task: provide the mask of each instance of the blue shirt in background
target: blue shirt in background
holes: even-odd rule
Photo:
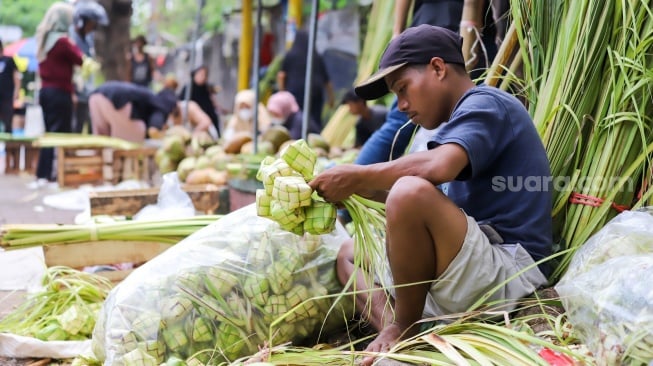
[[[387,115],[385,123],[376,131],[372,135],[365,143],[361,149],[355,161],[356,164],[362,165],[366,165],[393,160],[403,155],[408,147],[414,132],[416,125],[410,124],[398,131],[409,119],[406,114],[398,110],[396,97]],[[389,160],[391,151],[393,156]]]

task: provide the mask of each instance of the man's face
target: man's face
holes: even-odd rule
[[[410,66],[404,67],[389,75],[385,79],[390,91],[397,95],[398,109],[407,114],[412,121],[426,129],[430,130],[434,129],[447,120],[449,111],[446,100],[447,100],[442,74],[443,62],[439,62],[435,65],[433,61],[431,64],[420,66]]]

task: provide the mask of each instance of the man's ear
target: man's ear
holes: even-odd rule
[[[443,59],[439,57],[433,57],[430,61],[429,65],[434,72],[435,72],[437,77],[440,79],[445,78],[447,69],[446,71],[445,63]]]

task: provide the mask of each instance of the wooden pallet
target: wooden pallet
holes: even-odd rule
[[[83,184],[104,184],[104,179],[103,168],[104,164],[103,153],[104,148],[95,146],[80,146],[76,147],[56,147],[57,161],[57,181],[60,187],[77,187]]]
[[[35,174],[38,162],[39,152],[39,148],[33,145],[33,140],[9,140],[5,142],[5,174],[17,174],[21,171],[25,171],[33,175]],[[21,170],[21,160],[23,163],[23,167]]]
[[[143,189],[123,190],[100,192],[90,192],[89,195],[91,207],[91,215],[104,215],[133,216],[145,206],[151,204],[156,204],[159,192],[159,188]],[[208,214],[218,213],[219,214],[224,214],[229,212],[228,189],[226,186],[218,186],[210,184],[204,185],[183,185],[182,189],[188,193],[194,205],[196,210]]]
[[[143,148],[124,150],[113,150],[111,162],[107,162],[112,166],[112,172],[111,181],[114,185],[119,183],[124,180],[133,179],[143,181],[152,184],[152,180],[155,169],[154,156],[157,150],[157,147],[143,147]]]

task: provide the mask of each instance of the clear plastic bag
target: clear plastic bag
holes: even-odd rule
[[[648,210],[623,212],[608,223],[576,252],[567,271],[556,286],[570,321],[581,339],[593,353],[599,365],[646,365],[653,360],[653,279],[653,217]]]
[[[183,218],[195,216],[195,207],[189,195],[181,187],[180,181],[176,172],[171,172],[163,175],[163,181],[158,196],[156,204],[147,205],[134,215],[133,220],[161,220],[179,218]]]
[[[339,296],[325,297],[330,294],[338,294],[342,290],[335,273],[335,260],[338,248],[346,237],[336,233],[318,236],[298,236],[282,230],[274,221],[258,217],[254,205],[249,205],[220,219],[213,224],[195,233],[136,270],[112,291],[103,305],[93,333],[93,350],[96,357],[106,365],[157,365],[173,358],[184,360],[194,359],[204,364],[216,364],[254,354],[267,343],[278,344],[290,341],[296,342],[345,325],[345,318],[353,316],[354,308],[351,299],[343,297],[333,306]]]

